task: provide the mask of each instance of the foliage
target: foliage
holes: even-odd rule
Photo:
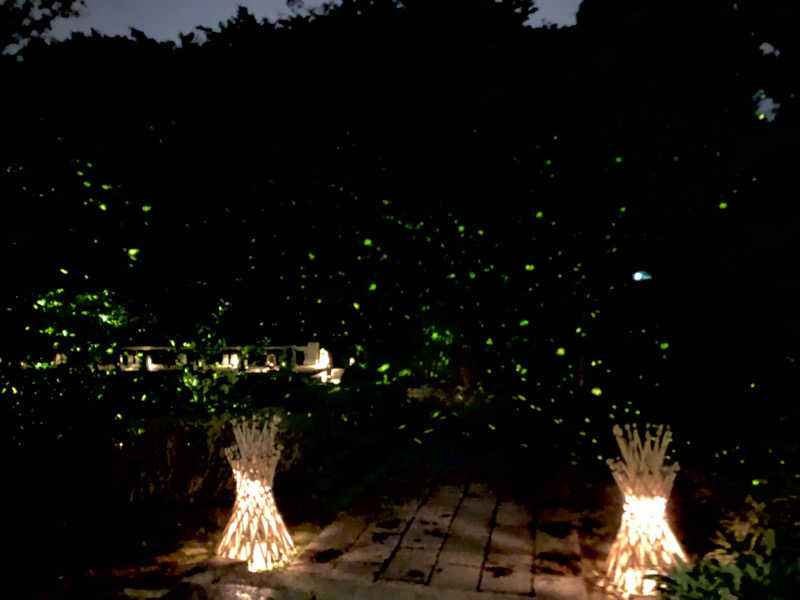
[[[232,473],[224,454],[224,449],[235,443],[230,424],[238,412],[216,414],[200,418],[158,417],[133,420],[128,423],[126,433],[114,439],[116,447],[114,469],[119,475],[117,479],[117,502],[139,503],[149,501],[180,504],[207,504],[219,502],[222,495],[229,495],[233,489]],[[283,446],[278,472],[287,471],[296,465],[301,455],[300,432],[287,425],[285,408],[264,406],[252,409],[247,416],[265,417],[277,413],[284,415],[278,434],[278,443]]]
[[[718,532],[715,543],[719,548],[707,554],[694,568],[684,564],[677,565],[658,578],[661,597],[670,600],[717,598],[724,600],[734,600],[738,598],[762,598],[766,600],[781,600],[794,597],[800,589],[800,547],[798,498],[773,500],[767,510],[767,502],[758,502],[748,495],[745,510],[730,515],[722,521],[723,531]],[[788,514],[779,510],[779,505],[789,499],[793,511]]]
[[[0,54],[11,44],[19,44],[33,37],[39,37],[49,29],[53,20],[57,17],[66,18],[79,15],[78,6],[85,6],[85,0],[3,0],[0,4]]]
[[[760,408],[783,392],[770,367],[780,349],[766,333],[784,329],[764,287],[763,255],[748,260],[739,245],[754,218],[776,208],[763,200],[790,186],[780,173],[797,153],[786,145],[780,161],[770,149],[792,139],[793,81],[792,17],[772,30],[759,18],[758,35],[778,35],[783,57],[763,57],[749,27],[755,4],[738,17],[727,2],[713,2],[695,17],[679,43],[636,31],[638,53],[628,53],[629,38],[602,33],[633,16],[649,23],[684,19],[668,5],[584,2],[579,29],[531,30],[523,25],[534,8],[530,1],[404,2],[347,1],[279,23],[259,22],[242,8],[203,44],[187,37],[179,50],[132,31],[133,39],[83,34],[58,44],[30,43],[24,63],[7,72],[8,88],[17,91],[15,110],[3,112],[0,185],[6,205],[0,382],[11,448],[83,448],[74,455],[108,457],[120,442],[153,472],[140,478],[135,496],[200,494],[189,473],[168,475],[176,462],[190,460],[182,444],[205,448],[196,468],[211,496],[224,469],[214,474],[224,415],[244,414],[268,405],[283,405],[297,441],[296,476],[319,501],[335,491],[346,468],[393,448],[445,446],[457,440],[478,452],[491,446],[532,452],[537,442],[563,461],[598,465],[614,450],[609,424],[622,420],[671,422],[685,452],[697,448],[713,474],[734,472],[761,485],[768,465],[791,457],[791,445],[754,464],[750,442],[761,430],[731,433],[734,421],[751,426],[759,410],[731,411],[737,400]],[[334,352],[337,367],[356,357],[339,386],[314,386],[286,372],[267,377],[209,370],[113,375],[82,367],[145,335],[210,365],[230,341],[319,340]],[[784,105],[776,123],[758,121],[751,98],[766,80]],[[260,93],[263,56],[290,56],[269,66],[269,94]],[[68,352],[68,365],[49,368],[54,349]],[[645,266],[654,280],[633,283],[630,273]],[[706,409],[695,401],[705,393],[725,400]],[[410,399],[406,390],[426,385],[430,396]],[[53,87],[75,91],[52,103]],[[795,254],[780,250],[786,273]],[[13,369],[22,359],[39,369]],[[730,269],[743,269],[747,276],[727,277]],[[791,419],[781,436],[795,436]],[[75,64],[85,85],[75,85]],[[708,29],[725,42],[709,42]],[[197,83],[214,80],[198,95]]]

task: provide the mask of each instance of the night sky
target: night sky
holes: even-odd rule
[[[217,28],[219,22],[227,20],[234,14],[238,5],[246,6],[258,19],[266,18],[272,21],[290,15],[291,11],[283,0],[205,0],[201,1],[185,0],[139,0],[135,2],[88,2],[80,17],[75,19],[58,19],[53,23],[52,38],[61,39],[68,37],[72,31],[82,31],[87,33],[93,28],[108,35],[127,35],[131,26],[158,40],[177,39],[178,32],[187,33],[199,25]],[[561,26],[575,25],[575,16],[581,0],[542,0],[536,4],[540,8],[531,21],[531,25],[555,24]],[[308,9],[324,4],[319,0],[309,0],[303,4]]]

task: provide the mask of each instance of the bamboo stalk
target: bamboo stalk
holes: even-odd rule
[[[660,570],[674,562],[674,555],[686,559],[662,512],[660,501],[665,506],[679,468],[679,464],[663,465],[672,435],[669,426],[660,425],[656,427],[647,423],[642,438],[637,427],[626,423],[623,428],[616,424],[612,430],[620,449],[621,458],[617,460],[608,459],[607,463],[614,479],[624,496],[625,506],[620,529],[610,551],[606,571],[606,580],[626,598],[633,594],[640,595],[653,595],[654,585],[643,578],[646,573]]]
[[[287,561],[295,550],[294,544],[275,504],[271,486],[281,452],[281,446],[276,443],[279,419],[276,414],[262,423],[254,416],[249,419],[234,419],[232,423],[236,445],[225,449],[225,454],[236,478],[237,496],[233,513],[224,531],[216,553],[232,559],[247,560],[249,570],[270,569]]]

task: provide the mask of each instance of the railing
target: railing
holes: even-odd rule
[[[256,351],[245,353],[243,346],[231,346],[222,350],[220,360],[213,363],[207,363],[202,360],[191,360],[192,369],[199,370],[235,371],[249,373],[268,373],[288,369],[295,373],[306,374],[325,383],[339,384],[344,368],[334,368],[330,353],[317,342],[309,342],[304,346],[293,345],[258,347]],[[170,346],[128,346],[122,348],[116,363],[98,364],[97,369],[104,371],[137,372],[152,372],[180,370],[189,364],[189,355]],[[49,366],[58,366],[67,364],[67,354],[57,353]],[[38,368],[39,364],[33,365],[23,361],[19,364],[23,368]],[[298,365],[297,352],[303,352],[303,363]],[[174,357],[173,361],[164,361],[165,355]]]

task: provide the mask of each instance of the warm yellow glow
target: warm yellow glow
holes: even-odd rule
[[[648,564],[661,568],[673,565],[675,555],[686,561],[685,555],[666,520],[666,507],[667,499],[662,497],[641,497],[631,496],[625,498],[623,513],[619,533],[611,549],[609,557],[608,573],[613,584],[623,590],[624,597],[634,594],[643,595],[655,595],[655,580],[643,578],[645,574],[654,574],[659,571],[655,568],[647,568]]]
[[[232,559],[248,561],[248,571],[255,572],[268,570],[286,563],[295,551],[295,547],[275,503],[271,487],[259,478],[253,478],[244,470],[235,468],[234,473],[236,481],[237,497],[233,512],[217,548],[217,554]]]
[[[139,371],[141,362],[140,358],[132,355],[127,355],[124,357],[120,357],[120,366],[121,370],[126,371]]]
[[[354,357],[350,357],[349,362],[349,366],[353,366],[355,364],[356,360]]]
[[[666,515],[667,499],[679,467],[677,463],[667,466],[663,465],[666,449],[672,437],[668,427],[662,440],[663,425],[659,427],[655,436],[648,431],[643,444],[637,430],[625,425],[629,440],[623,440],[620,426],[613,427],[624,460],[607,461],[624,498],[623,512],[619,531],[609,553],[606,573],[607,583],[621,593],[623,598],[628,598],[632,595],[651,596],[656,594],[656,582],[651,579],[645,579],[645,575],[660,573],[675,563],[677,558],[687,562],[685,554],[667,522]]]
[[[248,571],[254,572],[267,570],[285,564],[295,552],[295,546],[276,506],[272,490],[272,482],[282,448],[274,442],[279,418],[274,417],[265,422],[262,429],[258,427],[255,420],[249,421],[233,422],[237,445],[224,450],[233,470],[236,483],[236,500],[233,512],[216,550],[217,554],[227,558],[248,561]]]
[[[321,348],[319,352],[319,356],[316,362],[313,366],[320,369],[327,369],[331,366],[331,362],[329,353],[325,348]]]

